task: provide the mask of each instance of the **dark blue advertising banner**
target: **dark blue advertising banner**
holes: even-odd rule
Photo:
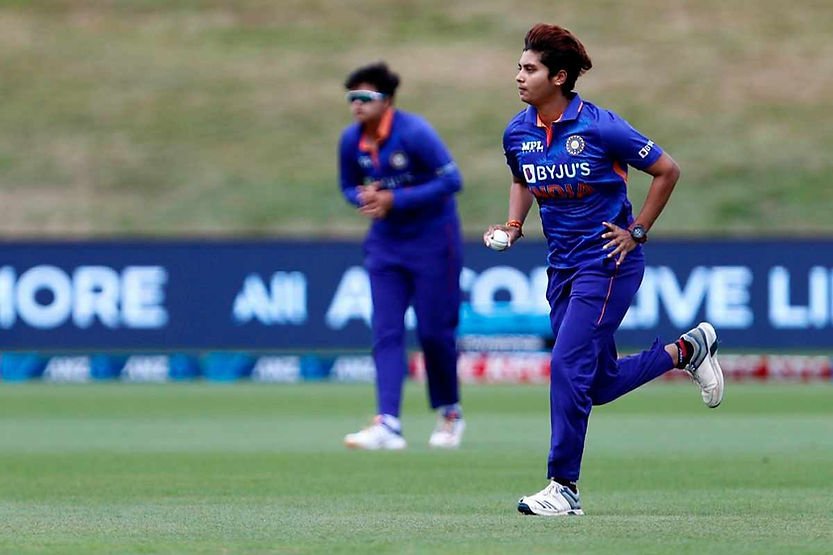
[[[303,351],[317,349],[341,350],[366,349],[370,344],[369,321],[372,309],[361,244],[344,242],[292,242],[256,240],[174,241],[0,242],[0,350],[108,350],[243,349]],[[654,240],[646,246],[648,266],[642,286],[616,338],[621,347],[642,347],[658,336],[668,340],[706,318],[719,329],[724,348],[829,349],[833,338],[833,241]],[[466,244],[462,288],[461,334],[547,334],[545,244],[524,241],[500,254],[473,242]],[[405,320],[413,328],[414,316],[410,311]]]

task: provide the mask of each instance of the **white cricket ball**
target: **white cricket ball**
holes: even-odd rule
[[[492,233],[489,243],[490,248],[496,251],[502,251],[506,249],[509,245],[510,240],[508,234],[504,231],[500,229],[495,229]]]

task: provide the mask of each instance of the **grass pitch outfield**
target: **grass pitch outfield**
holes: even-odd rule
[[[519,516],[515,508],[517,497],[543,488],[548,437],[547,394],[543,386],[471,386],[463,389],[469,427],[463,448],[456,452],[430,452],[425,443],[433,423],[420,385],[409,384],[403,421],[410,449],[394,453],[347,452],[341,445],[342,436],[365,423],[372,410],[373,389],[368,385],[311,384],[272,386],[248,384],[123,385],[117,384],[63,385],[29,384],[0,386],[0,552],[7,553],[553,553],[830,553],[833,535],[833,387],[829,385],[729,385],[723,407],[706,410],[692,384],[654,384],[593,412],[581,485],[586,517],[551,519]]]

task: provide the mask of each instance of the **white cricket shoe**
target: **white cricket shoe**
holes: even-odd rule
[[[724,394],[724,379],[722,369],[717,359],[716,354],[718,347],[717,335],[713,326],[707,322],[702,322],[695,328],[683,334],[681,338],[690,343],[694,348],[690,362],[685,368],[693,380],[700,388],[703,401],[709,408],[715,408],[720,405]]]
[[[574,493],[569,488],[552,480],[547,487],[533,495],[522,497],[518,504],[518,511],[526,515],[550,516],[584,515],[581,505],[579,493]]]
[[[381,415],[375,417],[372,425],[356,433],[347,434],[344,439],[344,443],[346,447],[354,449],[373,450],[400,450],[407,447],[407,443],[400,433],[396,432],[384,424]]]
[[[438,415],[437,424],[430,437],[428,442],[430,447],[435,448],[455,449],[459,447],[466,425],[464,419],[458,416],[448,418],[440,412]]]

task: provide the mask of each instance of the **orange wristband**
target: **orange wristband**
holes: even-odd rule
[[[522,224],[523,223],[518,220],[510,220],[505,223],[505,226],[515,228],[519,231],[519,235],[522,237],[524,236],[522,230]]]

